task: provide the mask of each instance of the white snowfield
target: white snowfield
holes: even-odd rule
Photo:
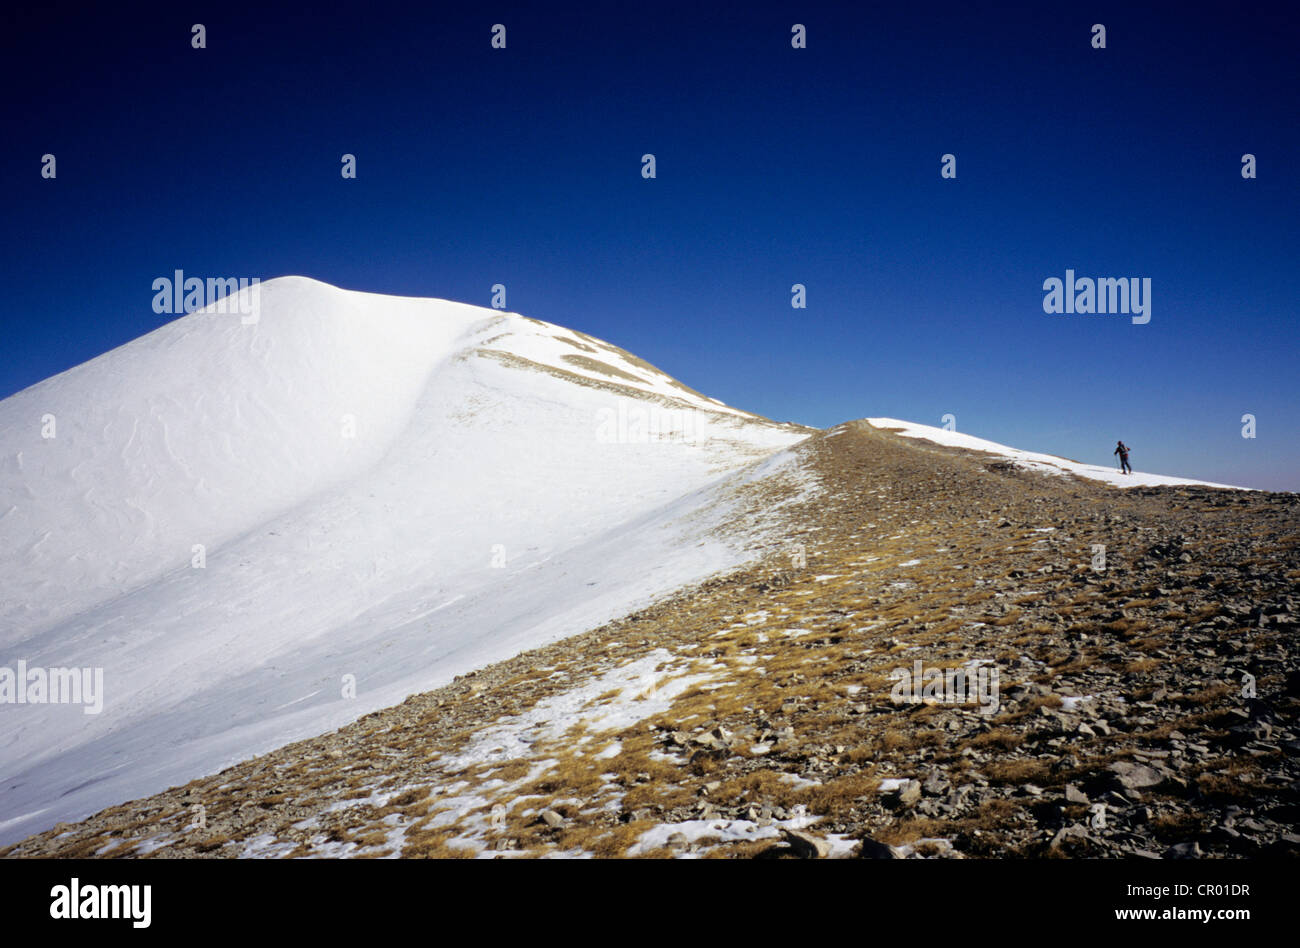
[[[790,449],[811,430],[761,419],[690,391],[640,360],[594,338],[514,314],[439,300],[400,298],[347,291],[297,276],[261,283],[260,319],[201,310],[0,402],[0,669],[102,668],[103,712],[89,715],[83,705],[0,701],[0,844],[192,779],[299,739],[317,735],[494,661],[592,628],[679,588],[767,553],[762,522],[747,537],[714,530],[735,508],[731,490],[747,480],[783,476],[801,490],[814,489]]]
[[[867,422],[876,428],[893,429],[901,436],[926,440],[940,445],[990,453],[1026,469],[1054,475],[1068,475],[1105,482],[1120,487],[1151,486],[1177,486],[1182,485],[1244,489],[1227,485],[1135,471],[1129,474],[1122,473],[1118,466],[1110,467],[1087,464],[1048,454],[1025,451],[950,430],[888,418],[867,418]]]

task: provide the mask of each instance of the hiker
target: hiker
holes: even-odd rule
[[[1117,446],[1113,453],[1119,455],[1122,473],[1132,474],[1132,471],[1128,461],[1130,450],[1122,441],[1117,441]]]

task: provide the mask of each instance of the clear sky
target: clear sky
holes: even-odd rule
[[[1021,447],[1106,464],[1117,438],[1132,445],[1135,468],[1271,489],[1300,490],[1300,306],[1296,296],[1300,171],[1298,32],[1292,4],[902,3],[311,4],[300,7],[224,4],[25,6],[2,33],[5,147],[0,152],[6,305],[0,321],[0,397],[14,392],[158,327],[151,282],[178,269],[198,277],[309,276],[348,288],[489,304],[492,284],[506,285],[508,309],[604,337],[729,405],[819,427],[880,414],[937,425],[951,412],[958,430]],[[1077,276],[1151,279],[1151,322],[1135,326],[1127,315],[1045,314],[1043,280]],[[807,309],[791,308],[792,284],[807,286]],[[792,24],[806,25],[807,49],[791,48]],[[192,24],[205,24],[207,49],[191,48]],[[356,179],[340,176],[342,154],[356,155]],[[957,178],[940,177],[942,154],[955,155]],[[1244,153],[1256,155],[1258,178],[1241,177]],[[491,48],[494,23],[506,25],[506,49]],[[1092,48],[1093,23],[1106,25],[1106,49]],[[1256,416],[1257,438],[1241,437],[1243,414]],[[55,154],[57,178],[41,178],[44,154]],[[644,153],[656,157],[656,178],[641,176]]]

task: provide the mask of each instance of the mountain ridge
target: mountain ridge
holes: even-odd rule
[[[0,749],[0,840],[14,839],[113,802],[144,795],[352,722],[472,670],[577,634],[786,547],[798,525],[788,514],[830,491],[859,488],[811,476],[805,443],[863,430],[857,421],[824,432],[761,418],[703,395],[612,344],[524,316],[445,301],[376,296],[299,277],[263,283],[257,320],[203,310],[0,401],[0,636],[4,661],[51,668],[99,667],[105,678],[104,714],[61,705],[0,705],[8,736]],[[915,458],[955,449],[915,445]],[[58,423],[53,437],[43,437],[46,415]],[[608,424],[631,414],[637,425]]]

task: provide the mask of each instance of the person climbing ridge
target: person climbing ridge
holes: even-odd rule
[[[1128,461],[1130,450],[1121,440],[1117,442],[1117,446],[1113,453],[1119,455],[1122,473],[1131,474],[1132,471]]]

